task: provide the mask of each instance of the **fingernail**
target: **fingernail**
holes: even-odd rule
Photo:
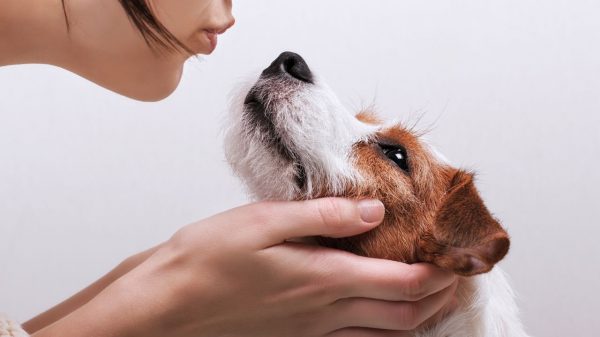
[[[358,207],[361,219],[365,222],[369,223],[373,223],[382,221],[384,217],[385,208],[382,202],[378,200],[374,199],[368,200],[362,200],[358,202]]]

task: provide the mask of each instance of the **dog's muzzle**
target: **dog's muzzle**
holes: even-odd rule
[[[253,129],[260,129],[263,135],[262,140],[267,143],[267,147],[273,149],[283,158],[293,163],[296,173],[296,183],[300,189],[304,188],[306,181],[306,176],[304,168],[299,157],[293,150],[288,147],[282,139],[285,135],[279,133],[274,123],[274,119],[277,112],[269,102],[272,95],[276,96],[282,91],[295,90],[300,86],[314,84],[313,74],[307,64],[301,56],[292,52],[283,52],[262,72],[259,80],[255,86],[250,89],[245,98],[244,103],[245,117]]]

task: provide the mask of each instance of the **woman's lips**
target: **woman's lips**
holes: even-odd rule
[[[218,42],[218,32],[213,30],[205,30],[206,37],[207,37],[210,44],[210,50],[211,52],[216,49]]]
[[[233,22],[230,24],[228,24],[224,26],[216,27],[205,29],[203,29],[203,33],[205,34],[207,39],[209,43],[209,53],[211,53],[216,49],[218,42],[218,35],[225,33],[233,24]]]

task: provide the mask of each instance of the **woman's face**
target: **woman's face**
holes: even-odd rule
[[[58,64],[108,89],[138,100],[152,101],[164,98],[173,92],[179,83],[184,63],[191,55],[184,51],[162,50],[160,46],[153,48],[149,47],[140,32],[133,25],[118,1],[79,0],[81,1],[67,1],[67,11],[71,27],[70,34],[72,49],[69,58]],[[211,54],[217,46],[217,35],[223,33],[234,24],[231,0],[147,0],[157,19],[180,41],[196,54]]]
[[[235,21],[231,13],[232,7],[232,0],[152,0],[155,7],[158,19],[182,42],[194,52],[200,54],[210,54],[217,47],[217,35],[224,32],[233,25]]]

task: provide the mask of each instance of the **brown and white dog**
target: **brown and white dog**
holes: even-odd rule
[[[387,209],[383,224],[368,233],[344,239],[317,239],[321,244],[350,251],[357,254],[406,262],[429,262],[453,271],[462,276],[458,287],[459,309],[434,327],[414,333],[419,337],[527,337],[520,323],[512,291],[502,271],[493,266],[509,252],[509,236],[487,209],[474,186],[472,174],[453,167],[410,130],[397,123],[384,123],[372,111],[362,111],[355,115],[348,112],[328,87],[317,78],[299,55],[285,51],[263,72],[259,79],[243,89],[233,104],[232,115],[226,135],[226,156],[233,169],[244,181],[252,195],[261,200],[294,200],[332,196],[380,199]]]

